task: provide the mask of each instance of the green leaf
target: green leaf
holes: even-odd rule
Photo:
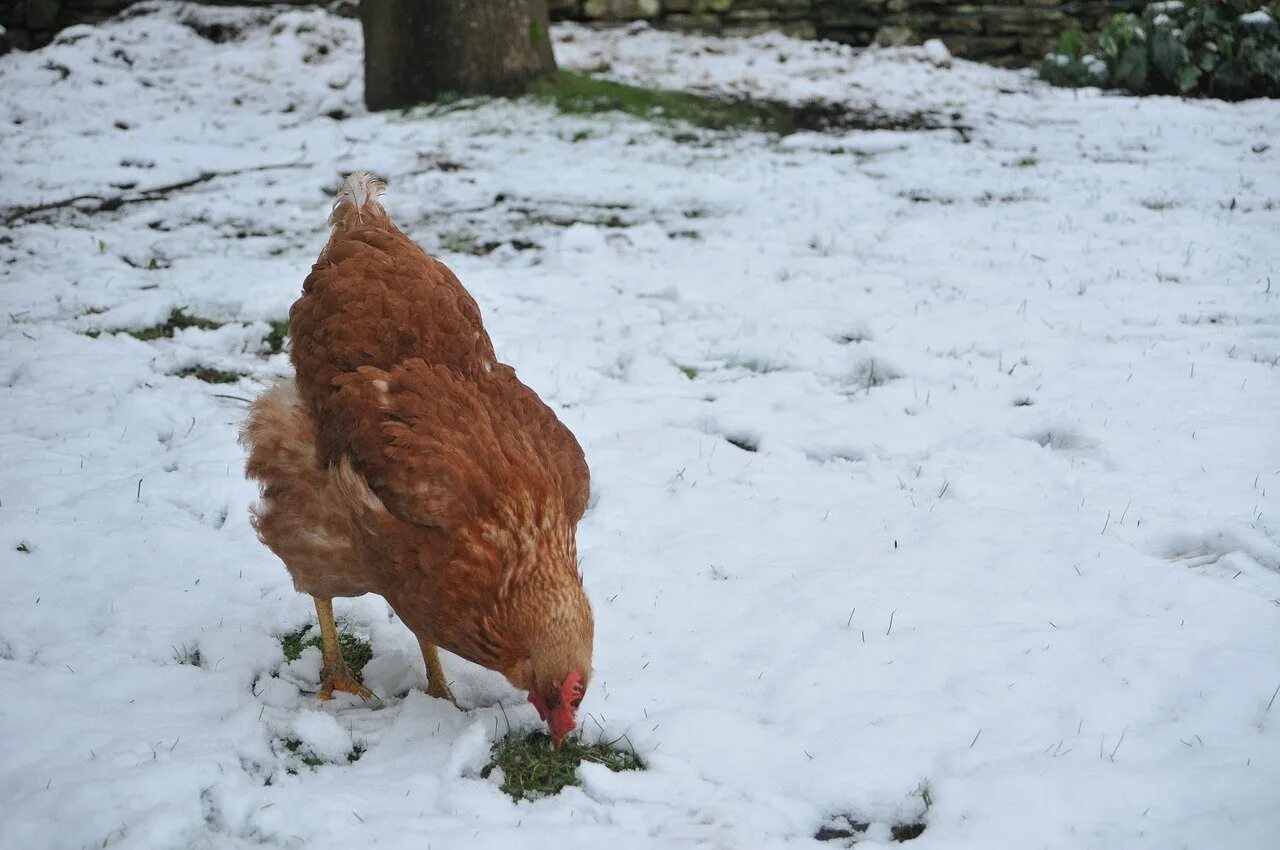
[[[1153,34],[1151,42],[1152,61],[1154,65],[1165,78],[1173,79],[1178,68],[1188,61],[1189,56],[1186,48],[1174,36],[1171,31],[1159,29]]]
[[[1202,73],[1199,67],[1192,64],[1188,64],[1181,67],[1176,74],[1176,80],[1180,93],[1187,94],[1195,90]]]
[[[1210,89],[1213,95],[1228,100],[1240,99],[1248,96],[1248,75],[1244,64],[1238,59],[1232,58],[1223,61],[1218,67],[1212,78]]]
[[[1136,93],[1141,93],[1146,90],[1149,72],[1147,54],[1143,45],[1133,44],[1126,48],[1112,69],[1114,81],[1121,86]]]
[[[1273,96],[1280,91],[1280,46],[1260,50],[1254,62],[1260,76],[1265,78],[1268,90]]]
[[[1058,41],[1056,53],[1072,58],[1079,58],[1083,47],[1084,37],[1083,31],[1078,28],[1072,28],[1063,32]]]

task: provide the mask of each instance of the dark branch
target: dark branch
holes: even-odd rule
[[[168,195],[218,178],[272,170],[305,167],[308,163],[292,162],[257,166],[248,168],[224,171],[203,172],[197,177],[169,184],[141,190],[135,193],[107,196],[87,194],[31,206],[10,208],[3,213],[6,225],[11,225],[35,213],[70,207],[82,201],[91,200],[99,201],[96,207],[80,210],[89,214],[116,210],[127,204],[151,202],[166,199]]]

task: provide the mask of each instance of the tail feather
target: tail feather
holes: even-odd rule
[[[357,171],[344,178],[335,199],[329,222],[333,227],[343,223],[351,213],[355,213],[358,221],[363,221],[363,214],[368,213],[377,216],[385,217],[386,213],[378,199],[386,190],[386,183],[371,172]]]

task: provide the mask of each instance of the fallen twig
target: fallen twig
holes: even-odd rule
[[[150,202],[164,199],[167,194],[189,188],[217,178],[271,170],[305,167],[310,163],[298,162],[272,164],[234,170],[203,172],[197,177],[169,184],[141,190],[131,196],[125,194],[109,196],[86,194],[30,206],[11,208],[4,212],[6,225],[11,225],[35,213],[70,207],[81,201],[95,200],[99,202],[96,208],[80,210],[90,214],[115,210],[127,204]]]

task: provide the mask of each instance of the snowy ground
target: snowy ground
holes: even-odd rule
[[[1025,75],[961,63],[937,68],[920,49],[861,53],[774,37],[729,41],[557,29],[560,62],[629,80],[938,113],[970,131],[718,136],[615,116],[563,117],[536,103],[490,103],[370,117],[360,106],[360,38],[355,22],[301,11],[250,27],[239,10],[204,12],[203,25],[172,6],[93,29],[73,28],[46,50],[0,58],[0,208],[142,190],[236,168],[289,166],[198,183],[162,199],[95,213],[65,209],[25,216],[0,231],[0,451],[0,806],[5,848],[480,847],[827,847],[811,837],[836,814],[873,822],[861,847],[888,846],[888,825],[924,819],[915,848],[1272,848],[1280,822],[1280,445],[1280,103],[1185,102],[1050,90]],[[362,167],[387,175],[392,216],[456,269],[481,304],[500,354],[561,413],[585,445],[600,500],[579,531],[598,627],[589,734],[629,737],[651,767],[640,774],[583,769],[583,788],[517,806],[479,774],[496,731],[536,724],[534,710],[494,675],[446,657],[465,711],[426,697],[414,639],[377,597],[339,601],[339,612],[374,644],[367,679],[386,707],[316,706],[314,654],[284,666],[278,637],[314,615],[249,527],[236,431],[247,397],[288,368],[283,354],[266,355],[267,320],[282,319],[326,234],[324,219],[339,174]],[[228,324],[146,343],[109,330],[154,325],[176,308]],[[196,365],[245,373],[236,384],[211,384],[175,374]],[[282,746],[291,737],[331,763],[310,771]]]

